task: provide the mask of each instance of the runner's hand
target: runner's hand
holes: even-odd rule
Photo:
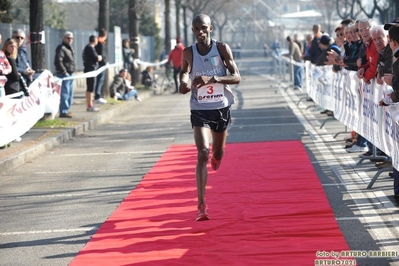
[[[180,82],[179,91],[181,94],[185,94],[189,92],[190,91],[192,90],[188,87],[188,84],[182,81]]]

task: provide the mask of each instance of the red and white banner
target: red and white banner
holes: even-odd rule
[[[41,119],[45,113],[51,113],[54,117],[58,110],[60,99],[60,84],[55,83],[54,81],[52,73],[46,70],[29,86],[30,97],[23,96],[19,99],[11,98],[20,95],[20,93],[13,95],[8,95],[5,97],[0,97],[0,147],[11,142],[24,134],[35,125],[37,121]]]

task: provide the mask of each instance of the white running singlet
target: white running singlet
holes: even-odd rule
[[[235,100],[233,93],[228,85],[219,83],[209,84],[199,88],[198,91],[192,88],[191,87],[190,109],[193,110],[211,110],[220,109],[234,104]],[[217,48],[217,41],[212,39],[211,42],[212,46],[210,51],[204,56],[200,55],[197,49],[197,44],[192,45],[193,60],[190,74],[190,79],[193,80],[197,76],[225,76],[227,72],[226,68],[223,63]]]

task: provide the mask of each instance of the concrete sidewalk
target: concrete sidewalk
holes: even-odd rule
[[[129,110],[137,107],[141,103],[134,99],[127,101],[115,101],[102,105],[95,105],[101,110],[98,112],[86,112],[86,106],[85,93],[86,87],[75,87],[73,104],[70,110],[74,114],[74,118],[59,118],[58,113],[54,120],[65,122],[65,126],[57,128],[47,127],[39,127],[35,126],[22,136],[21,142],[12,142],[10,148],[0,149],[0,174],[28,162],[43,153],[87,131],[93,129],[98,125],[106,122],[116,116],[120,115]],[[153,95],[153,91],[149,90],[139,90],[138,95],[143,101]]]

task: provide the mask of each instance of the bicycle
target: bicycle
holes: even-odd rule
[[[172,94],[174,93],[176,89],[172,71],[173,71],[171,66],[166,64],[165,66],[165,70],[164,74],[162,74],[160,78],[157,78],[157,82],[159,80],[161,80],[160,85],[158,88],[160,94],[167,93]]]

